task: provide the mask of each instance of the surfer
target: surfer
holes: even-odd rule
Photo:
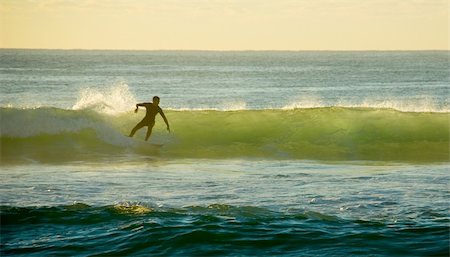
[[[161,115],[165,122],[167,126],[167,129],[170,133],[170,129],[168,121],[164,114],[162,109],[158,106],[160,99],[157,95],[153,97],[153,102],[151,103],[140,103],[136,104],[135,114],[136,112],[137,114],[139,106],[145,107],[146,109],[146,114],[144,118],[134,127],[130,133],[129,137],[133,137],[137,130],[141,129],[142,127],[147,126],[148,128],[145,140],[147,141],[151,135],[153,126],[154,126],[155,122],[155,118],[158,113]]]

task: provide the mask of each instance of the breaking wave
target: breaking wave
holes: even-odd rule
[[[156,156],[167,158],[253,158],[298,159],[336,161],[368,160],[373,161],[440,162],[449,162],[449,113],[400,112],[393,109],[326,107],[326,108],[222,111],[202,110],[165,111],[171,124],[172,133],[166,133],[162,119],[158,118],[150,143],[143,140],[145,128],[139,131],[133,139],[126,137],[131,129],[142,117],[143,113],[136,114],[129,112],[113,115],[102,114],[91,110],[68,110],[53,108],[19,109],[13,108],[0,108],[1,119],[1,162],[8,163],[33,161],[42,162],[95,161],[101,158],[121,157],[126,158]],[[152,144],[165,144],[162,148]]]

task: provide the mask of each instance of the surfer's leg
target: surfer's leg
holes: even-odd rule
[[[149,124],[148,123],[148,128],[145,140],[146,141],[148,140],[152,133],[153,125],[154,127],[154,122],[153,122]]]
[[[130,133],[129,137],[133,137],[137,130],[141,129],[144,125],[143,122],[139,122],[132,130]]]
[[[148,128],[145,140],[146,142],[151,135],[152,133],[152,130],[153,126],[149,125]]]

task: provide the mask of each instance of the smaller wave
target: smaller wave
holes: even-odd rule
[[[72,216],[75,220],[78,215],[86,217],[88,213],[96,217],[101,212],[110,214],[109,217],[120,219],[135,215],[136,216],[172,217],[177,216],[181,217],[186,216],[206,216],[215,217],[257,220],[279,220],[288,219],[301,221],[305,220],[329,222],[343,222],[348,221],[360,224],[379,226],[382,224],[388,224],[395,222],[410,222],[410,216],[400,217],[393,221],[391,216],[387,215],[385,217],[379,216],[370,220],[365,220],[357,218],[349,219],[349,217],[344,218],[338,215],[320,212],[315,210],[303,209],[294,210],[290,209],[283,211],[280,210],[276,211],[266,207],[247,205],[236,205],[221,203],[215,203],[207,205],[194,205],[178,207],[163,207],[153,203],[135,202],[119,202],[114,204],[101,206],[95,206],[80,202],[74,202],[74,204],[53,206],[29,206],[25,207],[13,206],[0,206],[0,213],[2,216],[2,224],[23,224],[23,222],[34,222],[29,220],[30,217],[41,218],[45,221],[49,218],[68,220]],[[444,223],[450,220],[444,214],[437,212],[430,215],[429,210],[425,210],[418,216],[423,216],[438,223]]]
[[[312,211],[303,211],[296,213],[288,213],[273,211],[267,208],[254,206],[243,206],[218,203],[202,206],[186,206],[178,208],[171,208],[154,206],[151,204],[136,202],[121,202],[113,205],[99,206],[93,206],[83,203],[78,202],[68,205],[54,206],[50,207],[46,206],[17,207],[11,206],[0,206],[3,224],[19,224],[31,217],[40,218],[44,221],[48,218],[53,217],[56,221],[60,219],[70,220],[70,217],[75,218],[79,215],[86,217],[86,213],[95,216],[100,212],[109,213],[119,219],[126,218],[130,215],[135,215],[139,216],[144,215],[167,217],[170,215],[183,216],[197,216],[226,217],[240,219],[249,219],[266,220],[285,219],[329,221],[340,221],[339,217]]]

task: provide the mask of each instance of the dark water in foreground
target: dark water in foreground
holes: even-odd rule
[[[164,161],[147,159],[144,166],[141,161],[134,164],[113,163],[106,165],[29,165],[25,168],[14,166],[4,167],[0,178],[3,182],[1,189],[3,205],[1,209],[1,256],[19,255],[26,256],[203,256],[209,255],[230,256],[254,255],[314,256],[447,256],[449,252],[449,212],[448,165],[413,165],[381,163],[340,163],[332,164],[292,161],[225,160],[221,161],[201,160],[182,160]]]
[[[2,254],[26,254],[38,256],[64,255],[68,256],[99,255],[129,256],[169,255],[192,256],[218,255],[225,256],[255,255],[326,256],[447,256],[449,251],[449,240],[448,219],[439,216],[440,221],[430,226],[412,221],[398,223],[342,219],[338,217],[315,212],[288,214],[273,212],[263,208],[251,207],[237,207],[226,205],[212,205],[205,207],[190,207],[174,210],[153,210],[140,206],[121,207],[115,206],[93,207],[82,204],[44,208],[2,208],[2,229],[3,245]],[[422,214],[431,217],[433,213]]]

